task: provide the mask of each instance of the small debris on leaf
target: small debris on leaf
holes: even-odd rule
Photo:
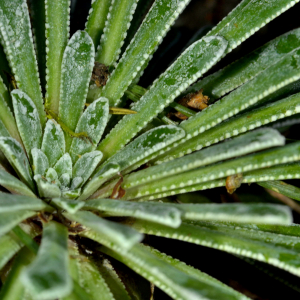
[[[228,193],[231,194],[235,192],[235,190],[241,186],[243,179],[243,175],[241,174],[237,174],[229,176],[228,176],[226,180],[226,188]]]
[[[99,87],[105,86],[107,81],[110,74],[109,72],[109,68],[105,65],[96,61],[94,66],[91,78],[91,81],[95,82],[98,88]]]

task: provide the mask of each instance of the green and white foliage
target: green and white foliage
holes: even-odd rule
[[[142,0],[93,0],[84,31],[78,31],[69,39],[70,0],[48,0],[31,3],[32,29],[26,0],[0,0],[0,38],[10,69],[5,62],[4,53],[0,52],[0,114],[0,200],[0,298],[7,300],[64,300],[85,299],[124,300],[145,299],[131,278],[123,279],[120,262],[135,271],[140,280],[148,280],[175,300],[226,299],[249,299],[242,294],[206,274],[143,243],[144,235],[154,235],[189,242],[260,261],[300,276],[300,227],[294,224],[290,208],[280,204],[266,203],[216,203],[215,199],[209,199],[211,203],[194,203],[188,192],[224,187],[230,192],[247,183],[254,183],[295,200],[300,200],[300,188],[281,180],[300,178],[300,141],[286,141],[281,132],[283,126],[299,122],[300,94],[296,88],[300,78],[300,30],[295,29],[277,38],[221,70],[206,76],[207,72],[228,53],[270,21],[298,2],[291,0],[245,0],[205,36],[191,45],[146,89],[138,85],[139,79],[168,30],[189,2],[185,0],[155,0],[142,21],[135,9],[143,6]],[[177,103],[183,95],[201,90],[210,98],[209,107],[197,113]],[[106,85],[99,87],[93,85],[95,61],[107,65],[109,72]],[[165,116],[165,110],[169,107],[187,115],[187,120],[177,124]],[[110,118],[109,113],[121,108],[131,109],[131,114],[118,118]],[[3,71],[11,70],[15,82],[13,91]],[[184,194],[184,204],[170,196]],[[136,103],[127,103],[132,98]]]

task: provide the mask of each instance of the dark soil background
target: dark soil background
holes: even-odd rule
[[[147,237],[146,242],[152,245],[161,251],[181,260],[215,277],[253,299],[265,300],[286,299],[291,300],[300,298],[299,278],[293,276],[286,272],[270,268],[269,272],[274,272],[275,276],[295,285],[298,289],[292,288],[259,270],[266,265],[251,260],[247,262],[236,256],[212,249],[182,242],[155,237]],[[205,33],[211,26],[215,25],[233,9],[241,1],[237,0],[192,0],[168,34],[156,53],[140,82],[142,86],[147,87],[159,74],[163,72],[185,47],[191,38],[197,34],[201,37],[201,32]],[[274,20],[251,37],[226,57],[216,66],[210,72],[214,71],[241,57],[274,38],[288,31],[300,26],[300,20],[299,16],[300,4],[298,4]],[[249,197],[252,202],[256,197],[268,201],[273,201],[262,188],[256,185],[245,186],[232,196],[228,195],[224,188],[200,193],[194,193],[191,197],[202,199],[206,197],[214,202],[227,202],[246,201]],[[78,29],[83,29],[90,6],[90,0],[72,0],[71,35]],[[299,125],[294,125],[284,134],[289,138],[299,140]],[[154,300],[166,300],[171,298],[155,287]],[[294,213],[295,222],[300,223],[299,215]],[[297,180],[293,184],[299,185]],[[147,0],[139,0],[141,1],[150,2]],[[132,271],[127,270],[128,274]]]

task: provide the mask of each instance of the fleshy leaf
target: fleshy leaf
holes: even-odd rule
[[[51,110],[57,114],[60,98],[60,90],[63,54],[68,42],[69,34],[69,26],[70,0],[45,0],[46,24],[46,36],[47,40],[46,43],[47,63],[46,61],[47,69],[46,71],[47,75],[46,98],[45,107],[50,110]]]
[[[42,140],[42,129],[38,111],[34,103],[30,98],[30,97],[20,90],[14,90],[11,94],[12,96],[14,111],[17,124],[19,132],[22,138],[27,153],[31,153],[31,149],[36,148],[40,149]]]
[[[15,140],[11,138],[0,137],[0,148],[18,175],[21,180],[22,181],[28,185],[34,192],[35,189],[34,184],[32,180],[32,172],[30,168],[28,160],[24,151],[20,144]]]
[[[181,221],[181,210],[179,204],[177,209],[176,205],[172,206],[166,206],[159,205],[162,203],[141,203],[124,201],[109,199],[96,199],[85,202],[84,208],[91,210],[97,210],[103,213],[108,216],[126,216],[154,222],[162,224],[176,228],[180,225]]]
[[[73,168],[73,178],[80,177],[82,177],[83,180],[79,187],[83,185],[89,178],[92,174],[97,166],[100,162],[102,157],[102,153],[99,151],[94,151],[86,153],[82,156],[82,157],[78,159]]]
[[[71,179],[72,175],[72,161],[70,156],[69,153],[65,153],[57,162],[53,167],[56,172],[57,172],[58,176],[59,177],[60,177],[64,174],[69,174]]]
[[[72,214],[76,213],[79,210],[84,206],[84,202],[77,201],[73,200],[69,200],[61,198],[55,198],[51,200],[62,209],[67,211],[67,212]]]
[[[49,198],[61,197],[61,191],[57,184],[49,182],[43,177],[40,175],[36,175],[35,174],[34,179],[37,185],[40,197]]]
[[[164,107],[174,100],[181,92],[194,82],[220,59],[227,46],[227,42],[221,37],[204,38],[190,46],[153,84],[149,90],[132,108],[139,113],[127,115],[121,120],[99,145],[98,150],[103,152],[104,158],[108,158],[114,154],[119,150],[127,143],[160,112],[162,111]]]
[[[109,163],[103,167],[101,166],[98,168],[92,178],[85,186],[80,197],[79,196],[78,200],[85,200],[95,192],[96,192],[99,187],[106,181],[120,172],[120,165],[113,163]]]
[[[49,162],[47,157],[42,150],[35,148],[31,150],[32,162],[32,168],[35,175],[39,175],[37,174],[44,176],[49,167]]]
[[[9,260],[20,250],[23,245],[23,244],[17,237],[10,233],[9,234],[1,236],[0,239],[1,246],[0,251],[0,268],[2,269]]]
[[[96,149],[96,147],[100,140],[106,125],[109,111],[108,102],[106,98],[101,97],[88,106],[80,118],[76,127],[75,133],[85,132],[88,135],[92,142],[93,143],[87,143],[87,142],[77,138],[73,139],[71,147],[69,152],[70,152],[73,162],[76,162],[79,156]]]
[[[45,128],[43,138],[41,149],[44,152],[48,159],[50,168],[51,167],[53,167],[58,160],[58,159],[62,157],[65,152],[65,143],[64,134],[60,126],[53,120],[48,120],[48,121]]]
[[[29,14],[27,5],[25,0],[2,0],[0,3],[0,27],[2,38],[2,42],[5,50],[8,55],[8,59],[16,80],[18,87],[32,99],[37,109],[42,125],[45,125],[45,116],[38,72],[38,68],[33,44],[33,40],[31,31]]]
[[[111,245],[117,245],[125,250],[129,249],[135,244],[141,241],[143,237],[140,233],[127,226],[101,218],[90,212],[86,211],[80,211],[74,214],[64,213],[67,218],[77,222],[87,227],[87,232],[84,232],[83,235],[94,239],[90,236],[94,236],[94,232],[96,233],[95,240],[99,238],[105,240],[107,246]]]
[[[95,49],[97,49],[100,42],[100,38],[103,32],[105,25],[111,2],[111,0],[96,0],[92,2],[92,7],[91,7],[86,25],[86,32],[89,34],[92,39],[95,46]]]
[[[89,81],[91,77],[94,61],[94,46],[92,40],[85,31],[77,31],[70,40],[64,52],[62,64],[62,71],[59,108],[59,118],[70,130],[75,131],[77,123],[82,113],[85,103]],[[69,150],[71,143],[71,137],[65,132],[66,146],[66,150]]]
[[[8,190],[13,194],[18,194],[32,197],[36,197],[34,193],[28,188],[28,186],[19,180],[14,176],[5,171],[0,169],[0,185],[4,187]]]
[[[153,252],[149,248],[142,245],[135,245],[132,249],[125,253],[119,248],[114,247],[113,251],[102,247],[101,250],[105,253],[111,256],[125,264],[144,277],[149,280],[165,292],[174,299],[191,300],[214,299],[241,299],[246,300],[248,298],[225,286],[221,283],[205,274],[198,273],[196,277],[187,266],[181,268],[169,259],[167,260],[162,254]]]
[[[59,298],[68,295],[72,289],[72,281],[68,272],[68,256],[67,243],[68,233],[67,228],[60,224],[53,221],[49,221],[51,222],[44,224],[42,240],[36,259],[25,270],[21,275],[21,279],[23,283],[33,296],[42,300],[43,299]]]

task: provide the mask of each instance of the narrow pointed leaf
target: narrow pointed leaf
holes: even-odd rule
[[[33,262],[22,274],[21,280],[33,296],[37,297],[40,299],[48,299],[62,297],[70,293],[72,289],[72,282],[68,272],[68,260],[67,241],[68,235],[67,228],[62,225],[52,221],[44,225],[42,241],[36,258]]]
[[[190,224],[182,224],[179,228],[175,229],[161,225],[145,222],[136,221],[133,227],[144,233],[181,240],[217,249],[227,252],[252,258],[272,265],[278,267],[298,276],[300,275],[300,257],[297,252],[288,249],[264,242],[260,242],[234,235],[229,235],[225,233],[210,229]]]
[[[269,128],[265,128],[248,133],[225,142],[177,159],[133,173],[124,179],[124,187],[131,187],[143,183],[148,182],[169,176],[212,164],[224,160],[241,156],[275,146],[280,146],[284,145],[285,141],[284,137],[274,130]]]
[[[100,39],[104,29],[110,6],[111,2],[111,0],[95,0],[92,4],[86,24],[86,31],[90,36],[92,39],[95,46],[95,49],[97,49],[100,42]]]
[[[144,277],[152,282],[174,299],[190,300],[215,299],[247,299],[246,297],[224,286],[213,279],[209,281],[208,276],[203,275],[204,279],[200,280],[200,276],[196,277],[174,266],[160,256],[152,253],[149,248],[141,245],[136,245],[129,251],[123,254],[120,248],[113,249],[114,251],[102,247],[102,251],[125,264]]]
[[[24,151],[20,144],[15,140],[11,138],[8,138],[0,137],[0,148],[18,175],[22,182],[26,183],[32,190],[36,190],[35,189],[32,179],[32,172],[30,168],[28,160]]]
[[[70,130],[75,131],[77,123],[82,113],[86,98],[88,86],[91,76],[94,63],[94,48],[92,40],[85,31],[77,31],[70,40],[64,52],[62,64],[62,72],[60,93],[59,112],[59,118]],[[66,149],[68,150],[71,145],[71,137],[65,134],[66,142]]]
[[[167,226],[175,227],[175,228],[179,226],[181,222],[181,207],[171,206],[163,206],[158,203],[141,203],[124,201],[109,199],[96,199],[87,201],[84,206],[85,209],[102,211],[101,212],[108,216],[127,216],[150,221],[166,225]]]
[[[0,169],[0,185],[4,187],[8,190],[13,194],[18,194],[31,197],[36,197],[34,193],[28,188],[28,186],[19,180],[14,176],[5,171]]]
[[[23,244],[16,236],[11,233],[10,233],[0,237],[0,241],[1,245],[0,250],[0,268],[2,269],[11,258],[20,250],[23,245]]]
[[[137,2],[139,0],[115,0],[111,2],[111,5],[103,33],[101,39],[99,47],[96,55],[95,60],[108,66],[114,66],[118,59],[121,52],[121,48],[123,44],[134,12],[136,8]]]
[[[108,163],[118,163],[120,166],[120,171],[126,170],[128,173],[128,168],[132,169],[137,168],[149,159],[147,158],[155,153],[160,153],[160,150],[164,149],[164,148],[185,136],[185,132],[176,126],[168,125],[165,126],[161,126],[148,131],[138,137],[133,141],[118,152],[105,162]]]
[[[49,167],[53,167],[58,160],[62,157],[65,152],[65,141],[64,134],[60,126],[53,120],[49,120],[47,121],[43,137],[41,149],[47,157],[49,162]]]
[[[82,182],[79,187],[83,185],[89,178],[92,174],[97,166],[100,162],[102,157],[102,153],[99,151],[93,151],[85,154],[76,162],[73,168],[73,178],[80,177],[83,179]]]
[[[0,2],[0,28],[2,36],[2,42],[5,50],[8,55],[8,59],[16,80],[18,87],[32,99],[37,109],[42,126],[45,124],[45,115],[41,90],[38,72],[38,68],[33,45],[33,40],[30,26],[30,22],[27,4],[25,0],[4,0]]]
[[[85,200],[95,192],[96,192],[99,187],[106,181],[114,176],[119,173],[120,169],[120,165],[113,163],[109,163],[103,167],[101,166],[96,170],[95,174],[88,183],[84,186],[81,196],[77,199],[80,200]]]
[[[136,103],[132,109],[138,112],[137,114],[124,116],[121,120],[99,145],[98,149],[104,153],[104,158],[108,158],[118,151],[127,143],[160,112],[162,111],[164,107],[175,99],[180,93],[183,90],[198,78],[220,59],[227,46],[227,42],[222,37],[209,37],[201,40],[195,43],[186,50],[159,78],[151,87],[147,93],[142,97],[140,101]]]
[[[19,195],[4,194],[0,194],[0,213],[16,212],[22,210],[28,210],[37,211],[41,210],[52,211],[53,209],[40,199],[32,197]]]
[[[47,157],[42,150],[35,148],[31,150],[32,162],[32,168],[35,175],[39,175],[37,174],[44,176],[49,167],[49,162]]]
[[[89,231],[93,236],[92,230],[102,237],[109,243],[107,244],[117,245],[122,248],[127,250],[131,248],[135,244],[141,241],[143,237],[140,233],[127,226],[103,219],[90,212],[85,211],[81,211],[74,214],[64,213],[68,218],[81,224],[87,227],[88,232],[83,234],[89,236]]]
[[[37,213],[30,211],[23,210],[25,211],[17,211],[12,214],[13,213],[9,212],[0,213],[0,236],[4,235],[5,234],[15,227],[17,225],[24,220],[33,216]]]
[[[155,1],[153,5],[144,20],[143,24],[139,29],[131,43],[126,50],[102,92],[101,89],[95,89],[89,97],[92,100],[97,99],[101,93],[101,95],[108,98],[110,102],[110,106],[116,106],[123,95],[131,83],[135,78],[145,63],[148,62],[150,57],[161,42],[163,37],[168,31],[175,20],[185,7],[190,0],[171,1],[173,0],[164,0],[162,1]],[[164,18],[160,18],[163,14]]]
[[[108,102],[106,98],[101,97],[88,106],[80,118],[76,127],[75,133],[86,132],[90,139],[92,143],[87,142],[77,138],[73,139],[72,144],[70,150],[70,155],[75,163],[79,156],[91,151],[95,150],[101,138],[108,120],[108,110],[109,112]]]
[[[19,132],[22,138],[27,153],[30,153],[32,148],[40,148],[42,140],[42,128],[40,120],[38,111],[34,103],[30,98],[30,97],[20,90],[15,90],[11,93],[13,102],[15,116]]]
[[[187,153],[206,147],[230,137],[237,135],[261,126],[292,115],[300,112],[300,104],[299,106],[300,92],[291,96],[281,100],[247,112],[232,118],[190,139],[184,143],[180,144],[181,145],[165,153],[153,161],[160,162],[166,160],[174,159],[174,158],[182,156]]]
[[[46,24],[46,30],[47,46],[46,50],[47,56],[47,61],[46,63],[47,67],[46,74],[47,72],[46,100],[45,104],[46,108],[58,113],[58,109],[60,98],[60,91],[62,64],[63,54],[68,42],[69,32],[69,26],[70,0],[45,0]]]
[[[40,197],[47,198],[53,198],[60,197],[61,195],[61,191],[58,185],[47,181],[45,178],[40,175],[36,175],[35,174],[34,179],[37,185]]]
[[[220,35],[229,41],[229,46],[226,52],[229,52],[235,48],[266,24],[288,9],[296,4],[299,0],[273,0],[267,3],[262,0],[256,1],[248,0],[244,0],[225,18],[215,27],[213,29],[208,35]]]
[[[55,198],[51,200],[62,209],[71,214],[73,214],[77,212],[79,210],[84,206],[84,202],[74,200],[70,200],[62,198]]]

